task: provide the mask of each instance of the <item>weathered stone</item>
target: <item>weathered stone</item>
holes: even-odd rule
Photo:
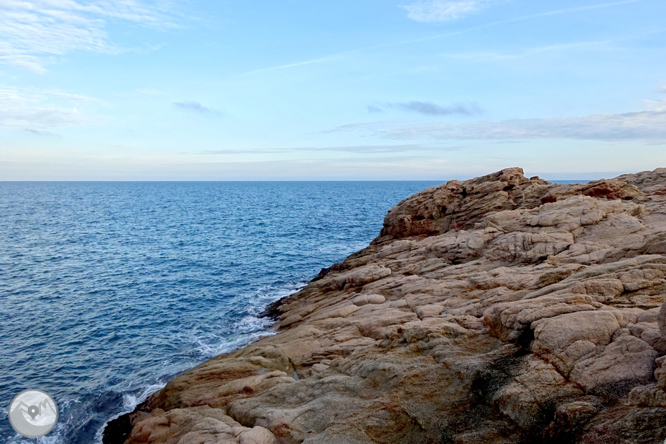
[[[240,434],[239,439],[239,444],[278,444],[278,442],[273,434],[269,431],[262,427],[256,426],[251,429]]]
[[[661,307],[657,317],[657,321],[660,332],[663,339],[666,339],[666,301]]]
[[[381,295],[373,294],[367,295],[361,295],[356,297],[351,301],[357,306],[361,306],[369,304],[381,304],[385,302],[385,297]]]
[[[544,357],[548,361],[553,363],[564,376],[568,377],[575,364],[582,358],[596,351],[598,346],[605,346],[609,344],[613,335],[620,327],[617,317],[613,313],[606,311],[581,311],[538,320],[532,323],[534,330],[534,343],[532,348],[533,352]]]
[[[537,178],[527,179],[517,167],[467,181],[454,181],[423,191],[401,202],[388,212],[380,235],[369,247],[326,269],[304,289],[270,308],[270,315],[278,319],[274,332],[246,348],[214,358],[176,377],[133,412],[108,424],[104,444],[299,443],[311,444],[414,443],[661,443],[666,439],[666,295],[666,169],[580,184],[556,185]]]
[[[619,398],[627,394],[630,389],[637,385],[649,383],[652,379],[656,365],[657,352],[642,340],[630,335],[625,335],[620,337],[607,346],[599,355],[588,357],[576,363],[570,375],[571,380],[578,383],[589,393],[600,394],[613,398]]]

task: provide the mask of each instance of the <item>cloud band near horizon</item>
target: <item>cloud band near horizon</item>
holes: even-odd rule
[[[567,139],[615,141],[613,140],[639,140],[666,141],[666,108],[644,111],[615,114],[599,114],[583,116],[524,119],[513,119],[496,122],[458,123],[397,124],[384,122],[352,124],[344,125],[334,128],[328,132],[360,131],[373,133],[377,136],[389,139],[404,140],[432,139],[437,140],[474,140]]]

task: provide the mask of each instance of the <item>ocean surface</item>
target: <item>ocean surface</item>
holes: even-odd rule
[[[14,433],[8,421],[9,402],[23,389],[42,389],[54,397],[61,411],[55,430],[36,442],[54,444],[87,444],[100,442],[104,423],[133,408],[149,394],[162,387],[170,377],[213,356],[239,348],[265,333],[271,323],[256,316],[267,304],[298,289],[327,266],[366,246],[379,232],[387,210],[406,197],[440,182],[0,182],[0,423],[0,443],[36,443]]]

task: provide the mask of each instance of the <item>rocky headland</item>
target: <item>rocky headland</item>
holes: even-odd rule
[[[423,191],[399,203],[387,214],[381,234],[366,248],[323,271],[306,288],[271,307],[276,333],[237,351],[216,357],[176,377],[134,411],[109,423],[105,431],[104,444],[223,444],[288,444],[445,443],[468,444],[509,443],[662,444],[666,438],[666,309],[661,308],[666,300],[666,168],[583,184],[560,185],[524,176],[522,169],[513,168],[464,182],[454,181]]]

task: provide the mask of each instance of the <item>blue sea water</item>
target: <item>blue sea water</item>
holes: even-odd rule
[[[270,321],[255,317],[267,304],[300,288],[321,269],[366,246],[379,232],[386,211],[405,197],[442,182],[5,182],[0,182],[0,409],[0,443],[35,443],[14,433],[7,418],[10,400],[23,389],[41,389],[53,395],[60,408],[60,420],[52,433],[37,441],[46,444],[86,444],[100,442],[102,429],[107,420],[128,411],[149,394],[163,386],[170,377],[213,356],[242,346],[265,333]]]

